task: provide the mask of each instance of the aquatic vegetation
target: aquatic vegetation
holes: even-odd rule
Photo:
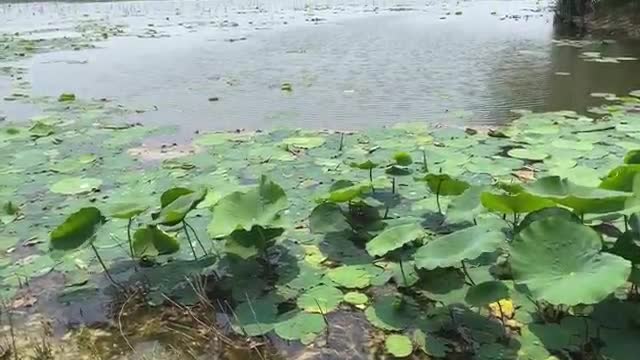
[[[281,130],[268,133],[202,134],[195,141],[203,150],[164,162],[142,161],[126,150],[160,130],[133,126],[98,126],[95,119],[107,119],[122,110],[77,99],[56,109],[57,99],[48,100],[55,108],[30,124],[3,124],[0,139],[16,151],[0,153],[1,248],[19,259],[0,268],[3,297],[11,299],[19,295],[21,285],[52,273],[63,275],[58,301],[78,301],[88,291],[105,289],[105,283],[90,274],[104,274],[115,293],[128,293],[137,281],[148,286],[148,303],[158,307],[169,300],[186,307],[208,300],[237,336],[256,338],[269,335],[318,347],[333,330],[334,318],[345,312],[359,314],[375,334],[383,334],[376,350],[400,357],[421,353],[434,357],[515,358],[546,359],[550,356],[592,356],[596,351],[613,359],[632,359],[636,352],[634,323],[622,320],[611,327],[608,313],[633,314],[637,309],[637,266],[640,261],[636,157],[640,144],[636,99],[620,101],[620,109],[597,121],[568,112],[525,115],[499,131],[505,136],[447,128],[400,126],[379,133],[343,134]],[[580,177],[586,167],[598,175],[595,187],[571,180]],[[563,151],[548,151],[544,157],[510,151],[519,148],[538,153],[544,144]],[[209,287],[195,284],[193,278],[208,279]],[[422,155],[423,161],[414,163],[411,154]]]

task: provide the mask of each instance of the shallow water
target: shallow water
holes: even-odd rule
[[[620,41],[611,44],[598,41],[581,48],[554,45],[553,15],[546,3],[526,0],[435,3],[380,1],[326,1],[309,3],[271,0],[266,2],[158,1],[101,3],[40,3],[0,5],[0,31],[22,31],[29,38],[76,36],[73,26],[92,18],[127,26],[127,35],[96,43],[99,48],[75,51],[51,51],[21,62],[29,68],[33,95],[55,95],[71,91],[80,97],[105,98],[140,109],[155,109],[137,117],[136,121],[164,124],[179,124],[185,133],[206,129],[218,129],[292,127],[353,129],[391,124],[400,121],[423,121],[449,124],[496,125],[511,120],[510,108],[540,111],[571,109],[582,112],[601,101],[590,96],[594,92],[623,94],[640,87],[640,60],[611,63],[586,62],[580,55],[583,51],[599,51],[604,56],[640,57],[640,43]],[[11,119],[31,115],[24,107],[0,106]],[[292,91],[281,91],[282,83],[291,83]],[[143,38],[152,30],[158,38]]]

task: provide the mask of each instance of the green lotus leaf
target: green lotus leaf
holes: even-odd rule
[[[175,253],[179,251],[180,247],[178,240],[174,237],[161,230],[155,226],[150,225],[145,228],[138,229],[134,234],[133,239],[133,245],[134,255],[137,257],[141,257],[145,255],[167,255]]]
[[[238,143],[251,141],[250,140],[254,137],[254,133],[249,133],[221,132],[216,133],[207,133],[202,135],[198,137],[194,140],[194,144],[202,146],[213,146],[225,144],[234,142]]]
[[[470,186],[467,182],[455,179],[450,176],[446,174],[428,174],[420,180],[426,182],[429,188],[434,194],[438,194],[446,196],[460,195],[466,191]]]
[[[640,264],[640,236],[637,232],[633,231],[626,231],[619,237],[611,248],[606,251],[608,252],[617,255],[632,262],[634,264]]]
[[[312,233],[328,233],[345,231],[351,229],[351,226],[348,221],[339,205],[332,203],[322,203],[314,208],[309,219],[309,227]]]
[[[315,337],[318,334],[322,332],[326,329],[326,323],[322,315],[317,313],[296,312],[285,314],[278,319],[278,323],[275,324],[274,329],[277,335],[283,339],[288,340],[296,340],[307,339],[311,336]]]
[[[640,98],[640,90],[634,90],[629,93],[629,95],[635,97]]]
[[[63,160],[56,163],[50,166],[51,170],[58,173],[72,173],[81,171],[84,168],[96,161],[97,157],[93,154],[86,154],[76,158],[72,158]]]
[[[564,208],[558,207],[549,207],[531,212],[524,217],[522,221],[518,225],[518,231],[520,231],[528,226],[532,223],[539,220],[547,218],[559,218],[578,223],[582,223],[581,219],[574,213]]]
[[[524,186],[525,191],[533,195],[555,201],[557,203],[573,209],[576,212],[580,214],[589,213],[606,213],[624,209],[626,200],[631,194],[618,191],[587,187],[575,184],[566,179],[561,178],[557,176],[550,176],[541,178],[534,182]]]
[[[195,209],[200,202],[205,198],[207,192],[206,188],[201,188],[198,190],[179,196],[162,208],[155,221],[156,224],[168,226],[174,226],[183,221],[186,216],[191,210]]]
[[[640,149],[636,150],[632,150],[628,152],[627,153],[624,158],[624,163],[627,164],[636,164],[636,165],[640,164]]]
[[[363,266],[355,265],[345,265],[330,269],[326,273],[329,279],[339,286],[351,289],[360,289],[368,287],[370,284],[370,274]]]
[[[484,253],[491,252],[496,250],[505,243],[505,236],[502,232],[483,226],[474,226],[437,238],[428,242],[420,248],[418,250],[415,255],[415,263],[417,267],[429,270],[455,266],[459,266],[461,261],[475,259]]]
[[[372,256],[383,256],[392,251],[402,247],[406,244],[424,238],[426,235],[425,230],[417,223],[409,223],[388,228],[368,242],[366,245],[367,252]]]
[[[392,334],[385,339],[385,345],[386,351],[396,357],[405,357],[410,355],[413,351],[413,346],[410,338],[404,335]]]
[[[68,102],[75,101],[76,99],[76,95],[72,93],[61,93],[63,94],[59,95],[58,100],[60,102]]]
[[[602,180],[599,187],[603,189],[613,190],[627,192],[633,192],[635,180],[637,175],[640,174],[640,164],[629,164],[620,166],[610,171]]]
[[[161,208],[164,208],[173,202],[181,196],[190,194],[194,192],[193,190],[187,188],[181,187],[176,187],[165,191],[160,198],[161,204]]]
[[[99,210],[94,207],[86,207],[72,214],[60,225],[51,232],[50,237],[50,245],[52,250],[73,250],[78,248],[88,242],[92,242],[95,238],[97,232],[101,225],[106,221]]]
[[[411,170],[409,168],[396,165],[391,165],[385,169],[385,173],[392,176],[406,176],[411,174]]]
[[[16,205],[11,201],[4,202],[0,201],[0,223],[5,224],[5,225],[10,223],[17,219],[20,215],[20,207]]]
[[[275,228],[282,227],[281,213],[288,207],[287,197],[283,189],[277,184],[269,180],[263,175],[258,186],[244,193],[240,192],[235,192],[221,199],[212,209],[213,218],[208,227],[208,232],[212,237],[217,238],[226,236],[239,229],[250,230],[255,226],[259,226],[263,228]]]
[[[544,208],[556,206],[553,201],[529,194],[523,192],[515,194],[497,194],[489,192],[483,192],[481,195],[481,203],[486,209],[504,214],[516,214],[533,212]]]
[[[353,161],[350,165],[351,167],[363,170],[370,170],[375,168],[380,164],[375,163],[370,160],[366,160],[366,161],[358,163],[354,162]]]
[[[55,130],[54,126],[53,126],[42,121],[37,121],[29,128],[29,132],[32,137],[35,138],[45,137],[54,134]]]
[[[566,305],[591,304],[599,302],[625,283],[631,271],[631,263],[619,256],[601,252],[602,241],[598,233],[589,227],[562,219],[546,218],[533,223],[519,233],[511,246],[511,267],[516,284],[525,285],[537,300],[543,300],[555,305]]]
[[[355,305],[363,305],[368,303],[368,299],[367,295],[364,294],[359,292],[348,292],[343,296],[344,301],[350,304]]]
[[[321,137],[292,137],[285,139],[281,142],[286,145],[305,149],[309,149],[321,146],[325,143],[325,138]]]
[[[244,259],[252,257],[264,252],[264,250],[271,246],[276,238],[284,232],[284,229],[280,228],[268,228],[266,229],[259,226],[255,226],[249,231],[242,229],[236,230],[229,235],[225,243],[225,251],[228,253],[234,254]]]
[[[402,304],[402,300],[394,296],[383,296],[377,300],[365,310],[365,315],[368,321],[374,326],[383,330],[399,331],[410,326],[413,324],[418,316],[416,309],[410,304]]]
[[[317,313],[326,314],[336,309],[343,299],[343,293],[338,289],[332,286],[326,285],[319,285],[308,290],[301,295],[297,300],[297,306],[304,311],[312,313]]]
[[[409,153],[403,152],[397,152],[393,155],[393,159],[397,165],[402,166],[408,166],[412,164],[413,162],[412,158]]]
[[[508,151],[507,153],[510,157],[519,159],[535,161],[541,161],[545,159],[550,155],[542,151],[533,149],[521,148],[515,148]]]
[[[426,354],[435,357],[445,357],[448,349],[447,346],[447,341],[435,336],[431,334],[427,336],[421,329],[416,329],[413,333],[413,341],[417,346],[421,350]]]
[[[481,194],[488,189],[484,186],[471,186],[459,196],[451,200],[447,208],[446,215],[446,219],[448,223],[455,223],[467,221],[467,222],[471,222],[485,210],[481,202]]]
[[[277,310],[275,302],[270,298],[256,299],[258,300],[244,302],[235,308],[232,325],[233,330],[239,334],[251,337],[265,335],[273,329],[277,322]]]
[[[85,193],[93,191],[99,188],[102,184],[102,180],[93,178],[73,177],[63,179],[51,185],[50,189],[52,192],[67,195],[72,195]]]
[[[476,307],[482,307],[487,305],[509,297],[509,288],[501,281],[488,281],[473,286],[469,289],[465,297],[465,301],[470,305]]]
[[[146,211],[149,207],[147,205],[139,203],[127,202],[120,202],[112,205],[109,210],[109,216],[114,218],[125,219],[130,219],[135,217]]]
[[[339,181],[332,186],[328,195],[324,200],[335,203],[340,203],[349,202],[358,198],[367,193],[371,190],[371,184],[355,184],[349,181]]]

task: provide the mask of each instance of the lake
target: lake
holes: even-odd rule
[[[262,1],[151,1],[91,3],[33,3],[0,5],[0,32],[17,32],[30,39],[80,38],[79,26],[122,25],[123,34],[95,42],[95,48],[75,50],[53,49],[17,62],[27,70],[33,96],[56,96],[69,91],[81,98],[105,98],[130,107],[151,110],[135,116],[135,121],[157,124],[178,124],[184,134],[207,129],[270,129],[275,127],[353,129],[392,124],[399,121],[423,121],[433,123],[480,126],[504,124],[513,118],[512,109],[543,111],[572,109],[582,113],[603,102],[591,93],[625,94],[640,87],[640,49],[639,42],[601,39],[569,43],[554,30],[551,3],[525,0],[456,2],[340,1]],[[28,106],[0,103],[0,110],[11,120],[33,115]],[[10,93],[11,87],[6,79],[0,85],[2,95]],[[627,59],[613,62],[596,62],[591,53],[598,59],[622,57]]]

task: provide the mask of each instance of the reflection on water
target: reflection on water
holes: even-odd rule
[[[640,44],[631,42],[597,43],[581,48],[553,45],[552,13],[546,7],[528,0],[434,4],[364,1],[354,4],[339,1],[317,2],[313,6],[297,1],[236,2],[186,1],[73,4],[43,3],[0,7],[7,29],[57,28],[63,30],[85,18],[107,18],[111,23],[127,25],[131,34],[139,35],[152,28],[154,33],[167,36],[151,39],[130,36],[113,38],[99,44],[99,49],[41,54],[29,61],[34,95],[54,95],[71,91],[81,97],[106,98],[131,106],[147,109],[157,106],[157,110],[140,115],[143,122],[180,124],[187,132],[202,129],[268,128],[278,126],[313,128],[360,128],[404,121],[422,121],[479,125],[504,123],[510,119],[510,109],[528,109],[536,111],[571,109],[583,112],[599,101],[589,95],[594,92],[626,93],[640,87],[640,61],[626,61],[617,64],[586,62],[579,55],[585,51],[599,51],[605,56],[640,57]],[[281,91],[281,83],[291,83],[293,92]]]

